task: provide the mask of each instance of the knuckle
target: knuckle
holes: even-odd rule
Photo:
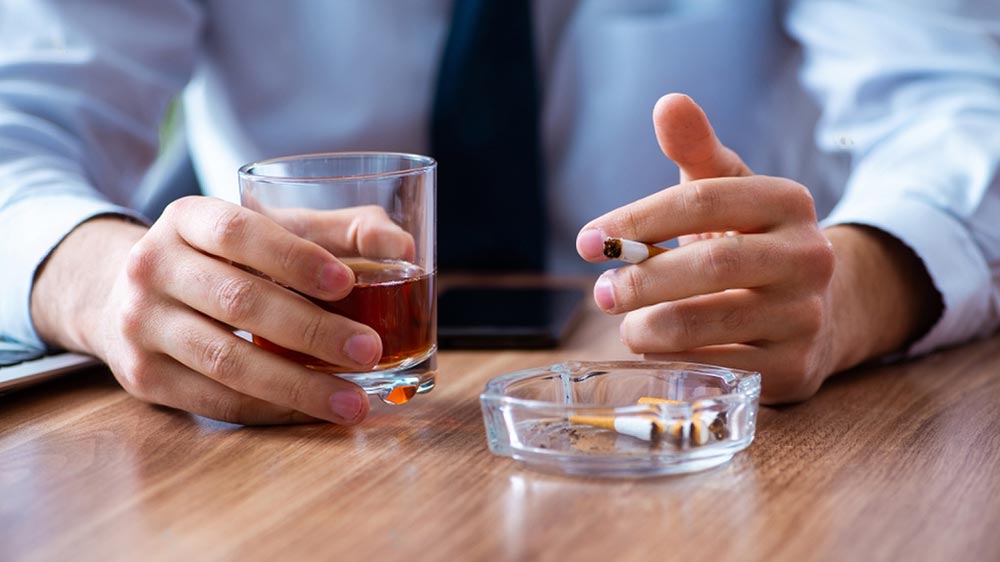
[[[308,349],[315,350],[326,348],[328,342],[326,326],[326,322],[323,314],[317,313],[309,315],[304,321],[302,325],[301,340]]]
[[[787,258],[787,248],[777,241],[768,239],[761,242],[755,256],[757,257],[753,261],[755,267],[765,270],[781,267]]]
[[[283,272],[293,272],[300,268],[305,259],[304,252],[301,251],[301,240],[296,238],[290,238],[284,245],[280,252],[279,262]]]
[[[719,242],[711,239],[703,244],[704,248],[703,256],[704,268],[718,280],[726,279],[739,273],[743,266],[743,255],[736,248],[729,244]]]
[[[119,313],[119,326],[122,333],[126,338],[136,338],[143,332],[148,322],[148,315],[144,309],[138,304],[134,298],[129,298],[125,303]]]
[[[383,207],[376,205],[367,205],[362,208],[361,211],[366,218],[377,221],[384,220],[388,220],[389,216]]]
[[[304,405],[309,403],[310,396],[314,396],[318,393],[311,392],[309,385],[309,378],[291,377],[286,377],[280,389],[280,395],[284,397],[284,405],[299,410],[305,410]]]
[[[189,208],[196,196],[186,196],[173,201],[165,207],[161,217],[169,222],[179,216],[183,216]]]
[[[785,198],[788,206],[788,211],[796,216],[815,220],[816,215],[814,199],[809,189],[800,183],[789,180],[785,180],[789,195]]]
[[[210,399],[207,408],[213,418],[230,423],[244,423],[249,420],[247,409],[242,401],[230,395],[224,395]]]
[[[816,286],[823,287],[828,285],[833,276],[836,264],[836,257],[831,246],[823,235],[817,231],[815,236],[816,240],[805,244],[800,248],[798,258],[803,265],[800,270],[807,280],[812,281]]]
[[[720,319],[720,324],[726,331],[737,332],[747,325],[748,319],[748,311],[745,307],[735,306],[724,311],[723,315]]]
[[[701,318],[697,311],[692,307],[677,303],[669,303],[662,312],[666,315],[666,322],[661,322],[664,344],[668,347],[662,351],[677,351],[689,348],[700,328]]]
[[[836,263],[836,257],[832,247],[824,236],[820,232],[821,243],[815,246],[811,252],[810,260],[813,265],[813,269],[825,285],[831,280],[834,274]]]
[[[789,373],[796,388],[807,380],[811,369],[811,338],[802,338],[798,341],[791,344],[790,351],[786,359],[785,368]]]
[[[636,205],[628,205],[615,211],[614,226],[611,230],[619,232],[622,235],[628,237],[642,237],[642,233],[650,230],[649,219]]]
[[[158,252],[153,244],[140,239],[130,250],[126,258],[125,271],[127,278],[138,283],[144,283],[154,278],[159,260]]]
[[[223,338],[215,338],[208,341],[202,342],[200,352],[200,364],[205,374],[227,386],[232,386],[228,384],[238,375],[240,367],[240,357],[234,336]]]
[[[363,245],[377,245],[378,239],[385,226],[389,224],[393,224],[387,212],[382,207],[375,205],[369,205],[359,208],[349,228],[351,239],[355,240],[358,246]]]
[[[626,207],[621,210],[620,220],[624,228],[622,229],[628,232],[640,232],[642,219],[635,209],[630,207]]]
[[[150,361],[143,354],[133,351],[126,354],[119,360],[116,370],[122,385],[129,394],[141,400],[148,402],[153,402],[156,391],[155,371]]]
[[[805,330],[809,333],[815,333],[820,331],[823,325],[826,312],[825,309],[825,301],[822,297],[816,296],[808,299],[804,305],[803,317],[806,322]]]
[[[233,246],[239,243],[245,236],[247,225],[247,214],[243,208],[228,205],[225,209],[219,212],[212,227],[212,236],[216,245],[221,248],[225,248]]]
[[[682,303],[672,302],[665,302],[628,314],[621,325],[620,334],[622,342],[634,353],[672,352],[687,349],[702,320],[697,313]]]
[[[800,356],[785,357],[783,363],[784,369],[780,372],[776,372],[763,381],[763,390],[769,402],[795,402],[807,399],[816,392],[817,387],[807,373],[805,363]]]
[[[698,331],[701,321],[701,316],[695,308],[682,303],[673,302],[665,303],[660,311],[663,316],[659,323],[663,341],[673,351],[684,349]]]
[[[228,278],[218,285],[216,298],[227,323],[238,324],[244,322],[251,316],[257,304],[258,294],[254,280],[239,278]]]
[[[367,206],[359,209],[354,214],[346,230],[348,247],[357,250],[362,255],[366,255],[368,252],[369,241],[375,217],[380,209],[372,206]]]
[[[682,199],[684,207],[684,211],[691,214],[696,217],[709,217],[718,213],[724,203],[721,190],[710,187],[702,182],[694,181],[689,184],[690,188],[684,191]]]

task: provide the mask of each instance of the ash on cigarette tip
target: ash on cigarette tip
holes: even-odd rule
[[[621,240],[614,238],[609,238],[604,241],[603,250],[603,254],[607,257],[613,259],[621,258],[622,252],[622,244]]]

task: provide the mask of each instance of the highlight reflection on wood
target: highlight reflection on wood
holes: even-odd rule
[[[368,422],[351,429],[325,425],[271,428],[244,428],[195,418],[135,401],[118,388],[106,370],[96,369],[0,398],[0,560],[42,559],[147,560],[185,559],[530,560],[901,560],[1000,560],[1000,359],[1000,337],[945,352],[914,362],[856,371],[831,380],[814,399],[800,405],[760,409],[756,443],[725,466],[701,474],[645,480],[593,480],[537,474],[488,453],[477,397],[487,379],[503,372],[571,359],[630,359],[617,338],[617,319],[590,308],[564,348],[555,351],[441,353],[438,388],[402,407],[377,406]]]

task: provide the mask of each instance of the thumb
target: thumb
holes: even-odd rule
[[[751,176],[752,172],[732,150],[721,144],[703,110],[689,97],[682,94],[673,93],[660,97],[653,110],[653,121],[658,142],[664,154],[680,167],[682,182],[699,179],[719,177]]]

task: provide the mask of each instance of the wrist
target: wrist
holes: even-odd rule
[[[61,241],[38,269],[32,289],[30,305],[33,323],[40,337],[47,345],[104,357],[102,330],[105,306],[116,278],[133,244],[145,234],[146,228],[117,217],[104,216],[92,219],[80,224]]]
[[[824,233],[832,244],[837,261],[830,289],[835,353],[835,371],[845,370],[870,359],[905,350],[929,330],[943,310],[942,300],[920,258],[905,244],[891,235],[875,228],[859,225],[838,225],[824,229]]]

